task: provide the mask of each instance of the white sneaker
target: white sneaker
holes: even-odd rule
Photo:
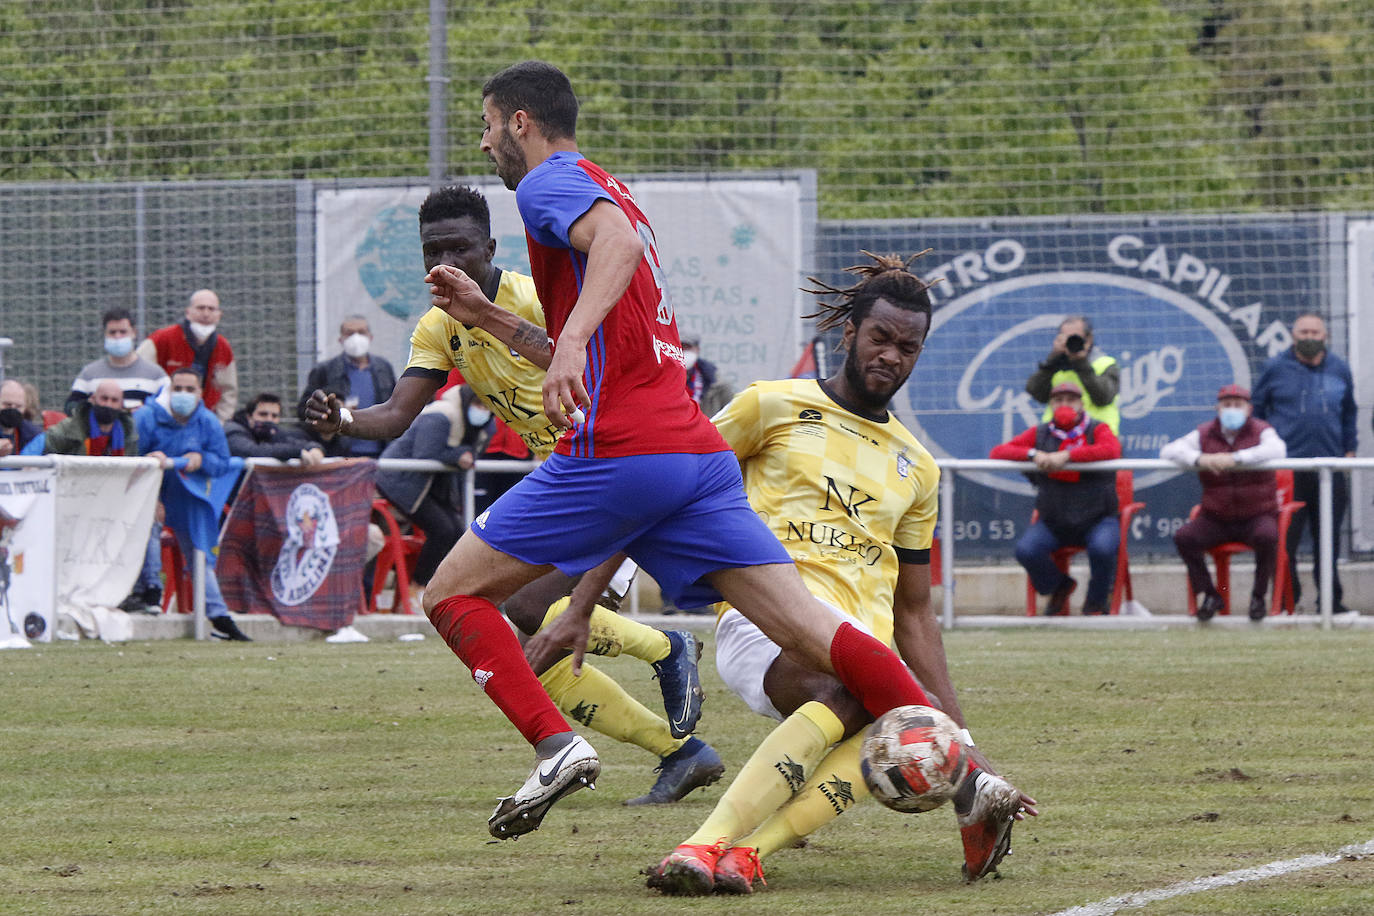
[[[599,759],[592,745],[577,735],[571,742],[553,757],[537,761],[535,768],[522,787],[512,796],[501,798],[488,822],[491,835],[499,839],[516,837],[537,829],[553,804],[563,797],[584,787],[593,788],[601,768]]]

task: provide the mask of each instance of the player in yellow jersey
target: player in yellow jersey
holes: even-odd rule
[[[822,284],[809,292],[836,297],[821,307],[821,329],[843,325],[844,363],[828,379],[761,382],[748,387],[713,419],[741,462],[749,500],[792,556],[809,590],[895,647],[928,692],[961,727],[966,726],[946,664],[940,629],[930,598],[930,551],[937,514],[939,471],[928,451],[889,412],[888,403],[912,371],[930,326],[930,300],[924,284],[906,269],[909,260],[874,257],[873,263],[849,268],[863,279],[844,291]],[[869,716],[837,680],[799,664],[733,608],[721,604],[717,628],[716,663],[725,682],[754,710],[782,721],[748,760],[706,821],[651,873],[648,884],[669,894],[748,893],[763,879],[760,859],[814,831],[867,795],[857,754]],[[960,786],[954,802],[965,850],[964,876],[973,881],[993,870],[1008,849],[1012,820],[1036,813],[1035,802],[995,774],[964,728],[964,739],[980,769]]]
[[[468,324],[438,307],[431,307],[414,328],[408,362],[388,402],[354,412],[340,406],[336,397],[316,390],[305,405],[306,418],[321,432],[364,438],[391,438],[404,431],[457,367],[470,388],[542,458],[551,453],[560,432],[543,413],[541,389],[551,350],[532,278],[494,266],[488,202],[474,189],[447,186],[430,193],[419,209],[420,234],[426,269],[432,272],[443,265],[458,267],[481,291],[475,296],[493,307],[479,315],[455,305],[451,306]],[[605,673],[584,665],[575,677],[568,657],[535,669],[547,693],[570,717],[613,738],[641,746],[660,757],[657,780],[648,793],[625,804],[674,803],[693,789],[716,782],[725,769],[713,747],[690,735],[699,716],[702,696],[696,665],[701,645],[690,631],[661,631],[600,608],[593,613],[593,653],[612,656],[623,652],[651,663],[659,681],[669,722],[639,704]],[[508,598],[502,609],[524,634],[532,634],[560,613],[576,580],[555,570]],[[586,577],[589,600],[595,600],[609,576],[598,578],[595,571]]]

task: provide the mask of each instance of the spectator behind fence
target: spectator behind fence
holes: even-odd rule
[[[363,409],[385,403],[390,399],[396,383],[394,368],[385,358],[369,353],[372,336],[367,318],[355,315],[347,318],[341,323],[339,341],[343,350],[339,355],[317,364],[310,372],[304,389],[297,405],[297,417],[305,420],[305,406],[312,392],[317,390],[336,395],[349,410]],[[379,457],[387,441],[334,435],[328,441],[328,454],[349,457]]]
[[[1300,315],[1291,327],[1295,345],[1266,363],[1253,392],[1253,414],[1271,423],[1293,458],[1354,457],[1358,444],[1353,378],[1347,362],[1327,349],[1327,331],[1323,318],[1311,312]],[[1302,592],[1296,570],[1297,549],[1305,527],[1310,530],[1314,557],[1314,578],[1319,591],[1322,559],[1320,550],[1319,471],[1294,471],[1294,499],[1307,505],[1295,513],[1287,535],[1288,564],[1295,605]],[[1332,473],[1331,528],[1335,537],[1331,562],[1333,612],[1347,613],[1336,559],[1342,525],[1349,503],[1348,477],[1344,472]]]
[[[728,384],[720,381],[717,368],[713,363],[700,358],[700,338],[695,336],[684,337],[682,343],[687,391],[708,417],[713,416],[733,398],[734,392]]]
[[[1064,471],[1065,464],[1120,459],[1122,446],[1107,423],[1096,420],[1084,411],[1081,389],[1072,380],[1057,383],[1048,396],[1053,418],[992,449],[989,458],[1033,462],[1044,473],[1027,475],[1036,486],[1037,522],[1028,528],[1016,545],[1016,558],[1026,570],[1037,593],[1050,596],[1045,611],[1046,615],[1067,615],[1069,598],[1078,583],[1056,566],[1051,554],[1062,546],[1082,546],[1088,551],[1091,574],[1082,612],[1086,615],[1107,614],[1120,538],[1115,473]]]
[[[1164,445],[1159,456],[1183,467],[1199,467],[1202,490],[1201,512],[1175,532],[1174,543],[1188,570],[1189,587],[1198,598],[1197,619],[1206,622],[1225,606],[1205,563],[1205,552],[1225,542],[1244,542],[1255,554],[1256,567],[1249,609],[1250,620],[1260,621],[1267,615],[1266,592],[1273,577],[1277,547],[1278,510],[1276,477],[1274,471],[1235,471],[1231,469],[1286,458],[1286,444],[1268,423],[1253,417],[1249,390],[1237,384],[1223,386],[1218,393],[1217,415],[1183,437]]]
[[[169,390],[149,401],[134,414],[141,445],[146,456],[161,459],[164,469],[171,469],[173,459],[184,458],[186,474],[202,471],[209,477],[220,477],[232,469],[223,427],[202,401],[201,379],[194,369],[182,368],[171,373]],[[215,572],[215,556],[209,552],[205,572],[205,599],[207,616],[217,632],[228,640],[250,641],[233,620],[223,599]],[[154,523],[143,571],[134,590],[143,589],[145,605],[155,604],[148,598],[160,571],[160,527]],[[189,562],[193,552],[192,532],[175,524],[168,494],[169,481],[163,480],[163,502],[168,507],[167,524],[173,531],[182,555]]]
[[[284,462],[298,458],[307,466],[314,466],[324,460],[323,451],[315,441],[298,428],[281,425],[282,404],[279,396],[272,393],[260,393],[223,426],[230,455],[246,458],[274,458]]]
[[[73,414],[46,430],[45,453],[56,454],[98,456],[135,456],[139,454],[137,431],[131,415],[125,408],[125,391],[117,379],[105,378],[96,383],[92,393],[75,404]]]
[[[455,473],[379,471],[375,481],[377,489],[415,526],[425,534],[425,542],[416,560],[412,581],[418,586],[411,595],[412,613],[422,613],[423,590],[440,562],[452,548],[465,529],[463,514],[463,477]],[[473,467],[475,455],[485,446],[492,420],[491,413],[466,386],[455,386],[447,390],[435,401],[426,406],[402,436],[390,443],[382,454],[382,458],[431,459],[467,469]]]
[[[42,433],[41,424],[25,419],[27,400],[25,386],[17,379],[7,379],[0,383],[0,457],[18,455],[33,440]]]
[[[229,341],[216,330],[222,314],[219,297],[213,290],[201,289],[191,294],[183,319],[176,324],[155,331],[137,347],[138,356],[158,365],[170,375],[180,368],[194,368],[203,383],[203,402],[223,423],[231,419],[237,408],[238,396],[237,365]]]
[[[130,312],[123,308],[111,308],[102,315],[104,357],[87,364],[74,379],[64,409],[69,415],[74,413],[75,407],[89,398],[102,380],[113,378],[121,387],[123,406],[131,411],[139,408],[167,384],[169,375],[158,365],[135,352],[136,332]]]
[[[1086,316],[1072,316],[1062,320],[1048,356],[1029,377],[1025,389],[1035,400],[1048,403],[1042,415],[1042,423],[1052,420],[1053,405],[1049,404],[1052,389],[1064,382],[1073,383],[1087,394],[1086,409],[1088,416],[1108,425],[1115,436],[1120,432],[1119,394],[1120,386],[1120,370],[1114,358],[1095,350],[1092,324]]]

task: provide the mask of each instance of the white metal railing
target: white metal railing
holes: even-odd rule
[[[1320,597],[1319,610],[1324,630],[1331,627],[1333,613],[1332,578],[1335,560],[1334,539],[1331,523],[1332,475],[1337,471],[1374,469],[1374,458],[1292,458],[1246,466],[1237,471],[1287,469],[1318,472],[1320,518],[1318,548],[1322,560],[1318,573]],[[944,459],[936,459],[941,469],[940,528],[943,593],[942,615],[943,625],[947,630],[955,625],[954,606],[955,583],[953,570],[954,544],[953,528],[955,480],[959,471],[1000,471],[1018,473],[1042,473],[1031,461],[1019,462],[985,459]],[[1093,471],[1142,470],[1167,470],[1196,473],[1200,468],[1185,468],[1163,459],[1120,459],[1116,460],[1065,465],[1067,470]]]
[[[1236,470],[1268,470],[1287,469],[1318,472],[1320,519],[1318,545],[1322,562],[1317,573],[1320,593],[1319,609],[1323,628],[1331,628],[1333,610],[1332,577],[1335,559],[1331,520],[1332,476],[1335,471],[1374,470],[1374,458],[1311,458],[1293,459],[1247,466]],[[941,543],[942,611],[943,627],[949,629],[955,626],[954,602],[956,587],[954,573],[955,540],[953,535],[955,487],[958,471],[990,471],[1014,473],[1040,472],[1033,463],[982,459],[939,458],[936,463],[941,468],[939,529]],[[474,514],[474,481],[477,472],[526,474],[539,464],[534,461],[480,459],[467,471],[429,459],[377,459],[379,471],[463,473],[465,477],[464,524],[470,524]],[[1163,459],[1123,459],[1065,466],[1067,470],[1107,471],[1126,470],[1166,470],[1197,473],[1198,468],[1184,468]],[[204,636],[204,553],[198,549],[192,561],[198,639]],[[13,456],[0,459],[0,469],[26,467],[55,467],[55,456]],[[254,458],[244,460],[248,466],[282,467],[284,463],[274,459]],[[84,459],[94,461],[110,461],[107,457]],[[83,460],[75,456],[63,456],[63,460]],[[291,460],[289,466],[299,466],[299,460]]]

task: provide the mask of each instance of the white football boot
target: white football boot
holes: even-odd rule
[[[501,798],[488,822],[491,835],[499,839],[517,837],[537,829],[548,811],[560,798],[585,787],[594,789],[601,768],[599,758],[590,744],[577,735],[570,743],[552,757],[537,761],[535,768],[524,784],[514,795]]]

